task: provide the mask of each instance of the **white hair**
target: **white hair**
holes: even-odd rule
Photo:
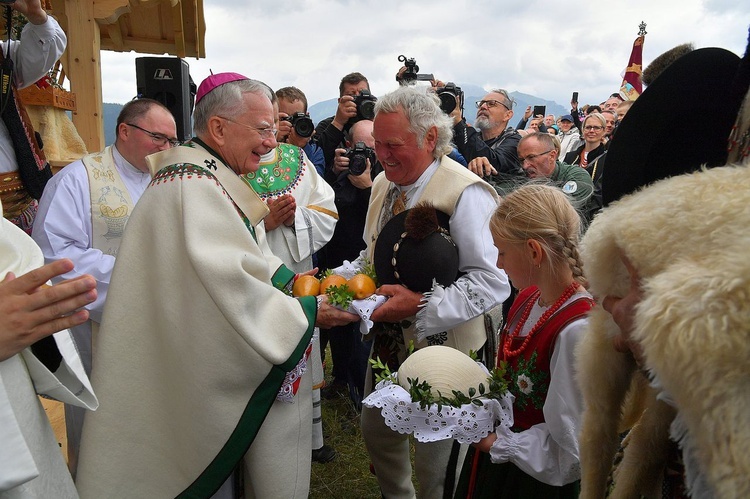
[[[409,131],[416,134],[418,146],[423,147],[426,135],[433,126],[437,128],[437,137],[436,146],[433,155],[436,160],[452,150],[451,142],[453,135],[453,126],[451,118],[440,109],[440,102],[436,94],[426,87],[408,86],[402,86],[378,99],[375,108],[375,114],[384,113],[394,113],[402,110],[409,123]]]

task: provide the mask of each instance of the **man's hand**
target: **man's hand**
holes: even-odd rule
[[[387,322],[396,323],[406,318],[414,316],[418,311],[424,295],[410,290],[400,285],[385,285],[376,290],[377,294],[390,297],[385,303],[373,311],[371,319],[376,322]]]
[[[9,272],[0,283],[0,362],[14,355],[35,342],[58,331],[84,323],[89,317],[89,311],[77,309],[96,300],[96,282],[92,276],[84,275],[74,279],[64,281],[54,286],[41,288],[50,279],[69,272],[73,269],[73,263],[67,259],[62,259],[34,270],[17,278]]]
[[[285,113],[279,112],[279,118],[277,126],[277,141],[286,143],[289,136],[293,129],[292,124],[288,121],[284,119],[289,116]]]
[[[463,119],[461,107],[462,107],[460,103],[458,103],[454,109],[449,115],[453,122],[454,126],[458,124]]]
[[[33,24],[37,25],[44,24],[47,20],[47,15],[41,4],[41,0],[16,0],[10,7],[21,13]]]
[[[525,111],[523,117],[524,121],[528,121],[528,120],[532,115],[532,107],[528,105]]]
[[[468,169],[476,174],[481,177],[498,174],[495,168],[494,168],[486,157],[478,157],[468,162]]]
[[[282,224],[289,226],[293,225],[296,212],[296,201],[292,195],[286,194],[274,199],[268,199],[267,204],[271,212],[264,218],[264,222],[266,231],[274,230]]]
[[[284,142],[301,148],[305,147],[312,137],[300,137],[296,132],[291,122],[286,120],[289,116],[285,113],[279,112],[278,133],[277,132],[278,142]]]
[[[643,291],[640,278],[637,271],[626,257],[623,254],[621,258],[630,276],[630,288],[627,295],[623,297],[607,296],[601,301],[602,307],[612,315],[614,321],[620,329],[620,334],[613,339],[613,345],[616,350],[620,352],[624,352],[631,351],[640,366],[643,353],[640,344],[631,340],[630,336],[633,331],[634,326],[633,321],[638,303],[642,300],[642,295]]]
[[[349,175],[348,179],[352,185],[359,189],[366,189],[372,187],[371,168],[371,163],[369,159],[366,159],[366,168],[362,174],[358,175]]]
[[[318,308],[315,326],[325,329],[337,326],[341,326],[361,320],[359,316],[355,314],[341,310],[329,304],[328,301],[327,295],[322,295],[322,301]]]
[[[353,96],[344,95],[338,99],[338,106],[332,124],[341,131],[349,120],[349,119],[355,117],[357,113],[357,108]]]
[[[335,153],[333,165],[333,170],[337,175],[345,171],[348,171],[350,159],[345,156],[347,150],[342,148],[335,149]]]

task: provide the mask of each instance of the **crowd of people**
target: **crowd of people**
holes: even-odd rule
[[[514,100],[505,89],[492,89],[476,104],[476,116],[465,116],[466,102],[444,110],[438,95],[446,85],[414,86],[402,76],[397,90],[374,97],[365,76],[355,71],[342,77],[336,113],[313,127],[304,91],[290,86],[277,89],[238,73],[212,73],[196,90],[192,140],[180,144],[173,115],[162,103],[142,97],[125,104],[117,119],[115,143],[67,166],[51,178],[44,163],[25,165],[18,123],[3,116],[0,133],[3,180],[0,249],[0,497],[308,497],[312,463],[336,460],[336,450],[324,444],[320,407],[328,397],[349,397],[361,417],[362,436],[383,498],[494,497],[579,497],[585,412],[591,410],[595,388],[577,378],[580,360],[576,354],[589,329],[589,316],[599,299],[620,329],[605,347],[649,370],[671,411],[693,432],[680,391],[651,363],[633,323],[643,292],[640,270],[623,256],[629,286],[619,294],[591,296],[580,241],[605,208],[620,196],[624,143],[652,110],[612,93],[597,106],[572,101],[569,115],[534,115],[529,107],[513,129]],[[362,403],[377,385],[372,360],[396,372],[412,351],[438,344],[502,367],[513,400],[513,428],[501,427],[469,447],[448,440],[424,443],[392,430],[379,409]],[[37,0],[12,5],[29,19],[19,41],[7,42],[16,65],[14,88],[28,85],[44,74],[65,49],[66,36]],[[374,263],[379,275],[378,306],[367,313],[372,323],[364,335],[360,315],[331,304],[327,295],[292,297],[293,284],[300,276],[362,271]],[[692,161],[661,174],[645,159],[640,187],[660,178],[726,162],[726,142],[747,84],[723,110],[710,144],[695,144]],[[404,254],[406,231],[395,245],[383,243],[404,214],[426,210],[440,222],[440,245],[427,246],[411,261]],[[721,491],[699,448],[683,447],[689,484],[702,493]],[[64,402],[68,446],[67,468],[36,393]],[[730,143],[736,162],[749,160],[747,131],[740,119]],[[679,471],[663,482],[671,497],[681,497],[682,455],[676,451],[666,468]],[[735,57],[725,57],[726,75],[750,73]],[[325,388],[322,361],[330,344],[333,382]],[[449,251],[456,263],[436,270],[432,253]],[[719,71],[701,66],[700,54],[688,69],[716,77]],[[677,90],[652,73],[655,93]],[[429,284],[419,287],[405,276],[405,266]],[[596,490],[583,469],[583,490]],[[501,314],[501,328],[491,318]]]

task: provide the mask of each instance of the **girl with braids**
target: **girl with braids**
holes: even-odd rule
[[[581,397],[574,376],[574,351],[587,323],[586,313],[593,307],[593,300],[584,288],[585,281],[578,249],[580,217],[561,190],[548,185],[528,184],[503,198],[490,221],[490,228],[499,253],[497,265],[505,271],[512,282],[520,291],[510,310],[499,341],[498,362],[505,362],[509,389],[514,396],[514,426],[509,431],[501,427],[470,449],[465,460],[456,493],[460,498],[554,498],[577,497],[580,474],[578,436],[582,406]]]

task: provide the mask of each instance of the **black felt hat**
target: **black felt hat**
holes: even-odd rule
[[[458,250],[449,233],[449,215],[429,205],[422,204],[394,216],[384,227],[378,236],[374,252],[374,266],[380,284],[401,284],[415,292],[426,292],[432,290],[433,280],[444,286],[450,286],[459,275]]]
[[[721,48],[705,48],[693,51],[679,58],[662,72],[635,102],[620,125],[608,149],[606,168],[602,182],[602,195],[605,206],[623,196],[660,179],[697,170],[703,165],[710,167],[725,165],[727,156],[727,140],[738,111],[742,95],[733,90],[733,81],[741,59],[736,55]]]

